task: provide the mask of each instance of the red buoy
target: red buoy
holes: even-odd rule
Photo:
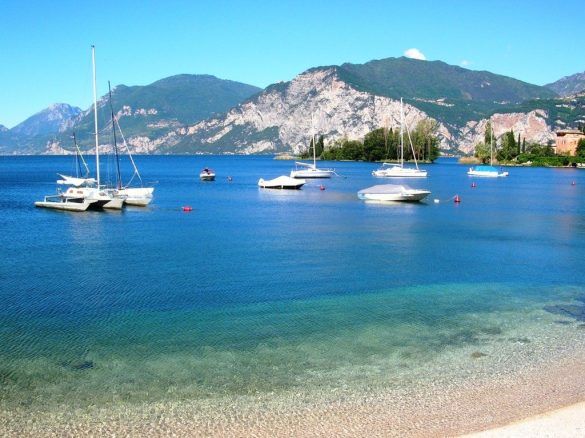
[[[325,190],[325,186],[324,185],[320,185],[320,190],[323,191]]]
[[[182,209],[183,212],[190,212],[192,211],[192,207],[190,206],[183,206]]]
[[[460,195],[455,195],[454,200],[455,203],[460,203],[461,201],[460,197],[458,196]]]

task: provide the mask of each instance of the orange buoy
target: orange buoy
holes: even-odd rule
[[[324,185],[320,185],[320,190],[323,191],[325,190],[325,186]]]
[[[182,209],[183,212],[190,212],[192,211],[192,207],[190,206],[183,206]]]
[[[454,200],[455,203],[460,203],[461,201],[460,197],[458,196],[460,195],[455,195]]]

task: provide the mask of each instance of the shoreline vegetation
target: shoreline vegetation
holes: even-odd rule
[[[575,155],[558,155],[553,148],[553,142],[549,141],[546,145],[533,142],[528,142],[520,134],[516,135],[513,130],[508,131],[496,138],[491,122],[487,121],[483,141],[475,145],[473,156],[459,158],[459,164],[489,164],[493,159],[493,163],[502,166],[560,167],[575,167],[582,166],[585,162],[585,139],[580,140],[576,148]],[[585,133],[585,127],[578,128]]]

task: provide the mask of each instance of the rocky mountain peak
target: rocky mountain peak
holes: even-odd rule
[[[65,131],[73,125],[76,119],[81,113],[81,109],[64,103],[56,103],[51,105],[47,108],[37,113],[11,129],[11,132],[15,134],[33,137],[33,136],[59,133]]]
[[[569,75],[551,83],[544,86],[554,91],[562,97],[576,95],[585,91],[585,72]]]

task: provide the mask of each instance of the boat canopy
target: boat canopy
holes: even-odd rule
[[[399,194],[407,190],[411,190],[411,188],[407,186],[403,185],[384,184],[382,185],[377,185],[366,188],[359,191],[358,194]]]
[[[95,178],[81,178],[66,176],[61,174],[57,174],[63,179],[57,180],[57,184],[64,185],[70,185],[75,187],[86,186],[91,186],[96,184],[97,182]]]
[[[310,163],[300,162],[295,162],[295,165],[304,167],[309,168],[315,168],[315,165]]]
[[[486,172],[499,172],[499,171],[496,167],[489,165],[477,165],[479,166],[475,166],[474,169],[475,171]]]

